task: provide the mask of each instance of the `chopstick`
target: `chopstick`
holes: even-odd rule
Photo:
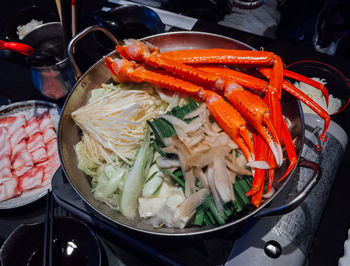
[[[74,37],[77,33],[77,4],[76,6],[77,2],[76,0],[72,0],[71,3],[71,7],[72,11],[71,9],[72,17],[72,37]]]
[[[61,8],[61,4],[59,0],[55,0],[56,4],[56,6],[59,16],[61,22],[62,24],[62,15]]]
[[[67,2],[71,0],[59,0],[61,9],[61,16],[62,18],[61,22],[63,31],[63,33],[64,55],[66,59],[68,53],[67,51],[69,43],[71,39],[72,34],[71,31],[71,24],[70,20],[71,20],[70,8],[70,4],[71,3]]]
[[[51,192],[48,189],[47,194],[46,203],[46,207],[44,235],[43,257],[43,266],[47,265],[52,266],[52,254],[53,234],[54,210],[54,200]]]

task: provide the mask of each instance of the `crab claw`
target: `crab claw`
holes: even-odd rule
[[[240,148],[245,156],[248,162],[254,161],[254,149],[248,131],[246,127],[246,122],[238,112],[227,102],[220,96],[214,92],[206,90],[201,93],[205,94],[204,97],[209,111],[220,126],[236,143]]]
[[[274,155],[277,165],[281,166],[283,158],[282,150],[280,140],[274,128],[270,118],[270,111],[268,107],[259,96],[244,90],[237,87],[237,84],[233,84],[227,87],[225,91],[225,96],[229,101],[238,111],[246,121],[252,125],[256,131],[260,134],[267,144]]]

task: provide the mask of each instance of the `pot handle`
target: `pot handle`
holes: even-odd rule
[[[74,49],[76,44],[83,38],[88,34],[94,31],[101,31],[111,39],[115,44],[119,44],[119,42],[117,39],[111,32],[104,28],[96,25],[94,25],[86,28],[75,36],[72,39],[69,43],[68,48],[68,56],[73,66],[75,71],[75,75],[76,79],[80,79],[79,78],[82,74],[80,69],[78,66],[76,61],[74,57]]]
[[[312,176],[306,184],[304,188],[300,191],[298,195],[289,202],[281,206],[271,208],[267,208],[263,209],[257,213],[253,218],[257,218],[267,216],[282,215],[290,212],[296,208],[304,201],[306,197],[311,191],[321,178],[322,174],[322,171],[320,167],[317,163],[304,159],[306,158],[301,158],[298,166],[300,167],[304,167],[309,168],[313,170],[313,174]]]

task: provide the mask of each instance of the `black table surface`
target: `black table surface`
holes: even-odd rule
[[[310,253],[308,257],[309,261],[309,265],[337,265],[339,259],[343,254],[343,244],[347,237],[347,232],[349,227],[350,215],[348,205],[350,201],[350,180],[347,175],[350,171],[349,154],[349,148],[347,148],[338,172],[325,210]],[[282,41],[269,39],[230,28],[209,23],[202,21],[198,21],[193,28],[194,31],[201,31],[214,33],[224,35],[239,40],[248,44],[257,49],[261,47],[268,51],[273,51],[281,57],[286,65],[299,60],[315,60],[327,63],[339,69],[346,77],[350,78],[350,61],[346,59],[318,53],[311,49]],[[36,99],[53,101],[41,95],[34,87],[32,83],[29,67],[0,57],[0,96],[4,96],[9,98],[13,102]],[[23,223],[32,223],[44,220],[45,208],[45,199],[41,199],[36,202],[16,209],[0,211],[0,242],[2,243],[17,226]],[[350,110],[349,108],[336,118],[348,135],[350,127]],[[63,104],[63,100],[55,102],[61,105]]]

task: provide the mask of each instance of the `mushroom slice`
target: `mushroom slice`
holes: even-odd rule
[[[186,198],[190,197],[196,190],[195,185],[195,177],[193,173],[193,169],[189,169],[184,172],[183,173],[185,181],[185,194]]]
[[[224,145],[227,145],[231,147],[231,149],[237,149],[238,147],[238,146],[227,133],[223,132],[219,132],[221,133],[217,133],[217,135],[207,135],[205,138],[206,142],[212,147]]]
[[[211,192],[213,196],[216,207],[220,214],[221,215],[223,215],[223,207],[224,203],[221,199],[216,188],[215,183],[215,179],[214,174],[213,165],[209,165],[206,172],[207,174],[208,182]]]
[[[213,163],[215,158],[225,156],[230,152],[231,148],[225,145],[221,146],[213,147],[212,148],[201,150],[190,156],[189,157],[187,161],[185,161],[185,169],[191,168],[191,167],[195,166],[201,168],[202,168]]]
[[[192,194],[192,195],[188,198],[184,200],[181,204],[175,211],[173,218],[173,222],[174,226],[181,228],[184,228],[185,226],[191,218],[195,213],[196,208],[201,205],[207,196],[209,196],[210,192],[208,189],[204,188]]]
[[[234,197],[233,187],[230,181],[228,170],[226,166],[226,163],[224,157],[217,157],[214,161],[213,167],[214,173],[215,186],[221,199],[225,203],[232,201],[235,201],[235,195]]]
[[[157,166],[160,168],[167,168],[180,167],[180,163],[178,159],[172,158],[162,157],[158,157],[156,161]]]
[[[235,152],[234,151],[231,157],[231,160],[227,159],[226,162],[227,167],[234,172],[238,174],[245,175],[250,175],[252,174],[250,170],[244,166],[243,165],[243,168],[241,164],[238,164],[237,159]],[[237,158],[241,157],[245,157],[241,155]]]
[[[195,176],[199,181],[202,187],[207,188],[209,187],[207,177],[204,173],[201,168],[197,167],[193,167],[193,172]]]

